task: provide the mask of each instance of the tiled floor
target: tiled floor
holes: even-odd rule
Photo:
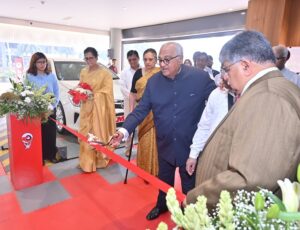
[[[157,220],[152,221],[148,221],[144,218],[147,213],[154,205],[156,200],[157,190],[150,185],[145,184],[143,180],[131,174],[127,185],[123,184],[124,174],[124,169],[116,163],[110,164],[107,169],[98,170],[97,173],[85,174],[76,169],[77,159],[57,164],[44,169],[45,182],[35,186],[17,191],[14,190],[10,183],[9,176],[0,176],[0,229],[148,229],[155,229],[160,221],[164,221],[173,226],[168,213],[164,214]],[[67,173],[62,173],[62,169],[65,165]]]
[[[84,173],[77,168],[78,162],[78,158],[72,159],[76,155],[76,142],[63,146],[63,137],[58,137],[58,143],[66,149],[66,156],[71,159],[60,163],[43,167],[44,182],[40,184],[26,189],[15,191],[11,184],[9,174],[0,174],[0,229],[21,229],[32,230],[49,229],[53,230],[60,229],[88,229],[155,229],[160,221],[165,221],[170,227],[174,227],[171,221],[168,213],[162,215],[159,219],[152,221],[147,221],[145,217],[148,211],[155,205],[157,193],[157,189],[153,188],[150,184],[145,184],[143,180],[130,172],[128,176],[129,179],[127,184],[123,184],[126,169],[118,164],[111,162],[108,167],[104,169],[100,169],[95,173]],[[124,157],[124,148],[116,149],[116,153]]]

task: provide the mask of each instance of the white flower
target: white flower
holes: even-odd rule
[[[85,89],[79,86],[78,86],[74,88],[74,90],[82,94],[91,95],[93,94],[91,90]]]
[[[27,96],[24,100],[25,102],[29,104],[30,102],[31,104],[31,99],[28,97]]]
[[[29,90],[25,90],[19,94],[22,94],[20,95],[24,97],[28,95],[32,95],[35,94],[31,91]]]
[[[91,144],[93,144],[93,141],[95,143],[99,142],[99,138],[91,133],[89,133],[87,134],[88,142]]]
[[[82,88],[76,88],[76,92],[77,91],[81,93],[85,93],[86,90]]]
[[[48,110],[50,111],[54,109],[53,105],[51,104],[48,105]]]
[[[13,81],[13,82],[19,84],[17,83],[22,83],[22,79],[21,79],[18,77],[14,77],[10,79]]]
[[[299,204],[299,200],[296,192],[294,188],[294,186],[289,179],[284,179],[284,181],[280,180],[277,181],[281,189],[283,199],[282,199],[287,211],[290,212],[297,212],[298,210]]]

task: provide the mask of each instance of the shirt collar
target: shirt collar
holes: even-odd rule
[[[132,71],[137,71],[140,67],[140,65],[137,66],[139,67],[135,70],[133,68],[129,67],[130,70]]]
[[[241,95],[245,94],[244,93],[250,86],[252,84],[257,80],[262,77],[266,74],[272,71],[278,70],[278,68],[276,67],[269,67],[271,68],[267,68],[259,72],[251,79],[250,79],[244,87],[242,92]]]

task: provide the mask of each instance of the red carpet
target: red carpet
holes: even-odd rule
[[[5,170],[3,166],[1,160],[0,162],[0,176],[7,174],[5,172]]]
[[[57,179],[45,166],[44,171],[45,182],[48,181],[58,180],[65,190],[70,194],[71,198],[38,210],[27,213],[23,213],[16,195],[15,191],[10,192],[0,196],[0,229],[3,230],[20,230],[48,230],[68,230],[85,229],[89,230],[104,229],[156,229],[159,223],[163,221],[167,223],[170,229],[175,226],[170,219],[169,213],[162,214],[157,220],[151,221],[147,221],[145,216],[155,204],[157,195],[157,190],[150,185],[144,183],[142,179],[136,177],[128,180],[128,184],[124,185],[122,182],[111,185],[97,173],[87,174],[78,174],[61,179]]]

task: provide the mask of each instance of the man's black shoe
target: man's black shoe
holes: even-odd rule
[[[168,209],[161,209],[157,207],[155,207],[147,214],[146,219],[151,220],[156,219],[161,214],[168,211]]]

